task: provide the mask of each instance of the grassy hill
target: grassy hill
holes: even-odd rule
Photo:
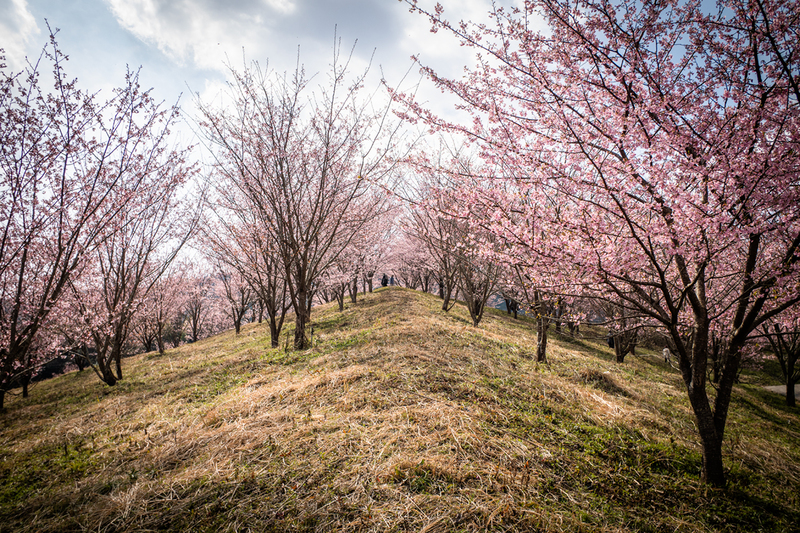
[[[165,353],[139,355],[124,361],[125,379],[114,388],[104,387],[90,371],[70,374],[36,385],[29,399],[9,398],[9,410],[0,416],[0,531],[485,531],[800,531],[800,416],[762,388],[762,375],[746,375],[735,389],[724,449],[730,484],[724,492],[699,485],[700,453],[690,408],[678,374],[647,352],[620,365],[613,363],[611,351],[589,335],[581,339],[553,338],[547,365],[534,363],[535,334],[529,323],[492,310],[477,329],[460,306],[445,314],[434,296],[391,287],[369,295],[340,313],[329,305],[314,310],[314,347],[301,353],[270,349],[266,326],[247,325],[238,337],[230,332]]]

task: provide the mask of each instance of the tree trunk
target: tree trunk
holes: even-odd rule
[[[690,398],[695,414],[698,431],[701,440],[703,461],[702,466],[701,481],[716,487],[722,487],[726,484],[722,456],[722,435],[717,429],[711,409],[704,391],[692,394],[690,391]]]
[[[795,374],[796,352],[794,353],[787,351],[787,369],[786,376],[787,380],[786,399],[786,405],[790,407],[795,407],[796,403],[795,390],[794,392],[795,384]]]
[[[555,308],[555,329],[557,333],[562,333],[562,318],[564,314],[564,310],[565,306],[561,298],[559,298],[557,304]]]
[[[716,487],[724,487],[726,483],[722,458],[722,442],[717,442],[707,443],[703,442],[703,467],[701,481]]]
[[[537,347],[536,358],[537,362],[546,362],[546,357],[548,334],[549,322],[547,316],[540,315],[537,319]]]
[[[451,309],[450,302],[452,294],[452,288],[448,286],[442,287],[441,296],[443,300],[442,310],[447,312]]]
[[[4,400],[6,392],[4,389],[0,389],[0,412],[4,412],[5,410],[4,404]]]
[[[342,289],[336,292],[336,298],[338,305],[338,309],[341,313],[344,309],[344,296],[345,290],[343,287]]]
[[[477,299],[473,299],[473,300],[469,302],[469,306],[470,312],[474,327],[477,327],[482,317],[482,305]]]
[[[310,300],[308,291],[305,286],[300,286],[296,294],[295,317],[294,350],[304,350],[307,345],[307,340],[305,334],[307,324],[310,318]]]
[[[111,386],[115,386],[117,382],[116,375],[115,377],[111,368],[111,360],[105,362],[105,364],[100,364],[101,375],[102,381]]]
[[[27,372],[21,376],[22,386],[22,398],[29,398],[29,384],[31,380],[31,373]]]
[[[354,277],[350,288],[350,295],[351,301],[353,304],[357,303],[358,285],[358,281],[357,277]]]
[[[306,346],[305,332],[305,328],[306,324],[303,317],[296,316],[295,327],[294,350],[304,350]]]
[[[163,325],[159,324],[157,327],[156,337],[156,341],[159,355],[163,355],[165,352],[165,345],[163,337]]]
[[[269,322],[270,328],[271,348],[277,348],[279,345],[280,328],[279,330],[275,317],[271,316]]]
[[[627,351],[623,347],[623,343],[622,336],[613,336],[614,340],[615,360],[616,363],[624,363],[625,356],[627,355]]]

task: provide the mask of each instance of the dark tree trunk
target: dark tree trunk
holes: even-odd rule
[[[115,386],[117,382],[117,377],[115,376],[111,367],[112,363],[113,363],[112,358],[108,358],[106,361],[102,361],[98,360],[98,364],[100,369],[100,376],[103,382],[110,386]]]
[[[367,272],[362,275],[362,286],[365,292],[373,293],[373,279],[376,272],[372,271],[371,272]]]
[[[712,383],[718,384],[721,376],[722,364],[722,344],[716,335],[711,335],[711,343],[710,358],[712,366]]]
[[[796,406],[796,399],[794,391],[794,387],[800,377],[800,373],[796,373],[796,365],[800,352],[800,331],[783,331],[779,325],[775,324],[772,328],[768,327],[764,327],[762,331],[766,336],[772,348],[774,354],[779,361],[784,378],[784,382],[786,386],[786,405],[792,407]]]
[[[537,342],[537,354],[536,358],[537,362],[546,362],[546,355],[549,324],[549,311],[547,303],[540,292],[536,289],[533,294],[533,308],[536,312]]]
[[[638,333],[634,330],[632,331],[627,331],[613,336],[613,347],[615,351],[615,361],[618,363],[624,363],[625,356],[629,353],[635,355],[635,349],[638,339]]]
[[[351,301],[353,304],[357,303],[358,285],[358,281],[357,277],[354,277],[351,284],[349,288],[349,292]]]
[[[703,461],[701,475],[702,482],[717,487],[724,487],[726,481],[722,457],[722,444],[733,384],[736,378],[741,357],[741,349],[746,336],[733,337],[721,352],[721,374],[714,402],[713,409],[707,393],[707,377],[710,342],[709,321],[704,309],[698,307],[695,313],[695,325],[690,339],[683,339],[674,325],[671,329],[670,334],[676,349],[682,376],[695,417],[698,433],[702,446]],[[697,362],[706,363],[702,365]]]
[[[423,292],[429,293],[432,286],[432,275],[428,270],[421,276],[422,288]]]
[[[505,298],[505,301],[507,309],[507,313],[511,315],[513,311],[514,318],[517,319],[518,317],[518,313],[519,305],[517,301],[513,299]]]
[[[448,288],[444,289],[443,288],[442,296],[443,302],[442,306],[442,310],[447,311],[449,311],[451,307],[450,308],[451,290]]]
[[[22,387],[22,398],[29,398],[29,386],[31,379],[31,375],[30,371],[26,371],[21,377]]]
[[[484,306],[484,303],[477,298],[472,298],[468,305],[474,328],[478,326],[482,318]]]
[[[627,355],[627,351],[624,350],[622,344],[621,336],[614,336],[615,363],[624,363],[625,356]]]
[[[81,372],[85,369],[86,365],[86,362],[83,355],[79,354],[75,354],[73,357],[73,361],[74,361],[77,367],[79,372]],[[147,351],[150,351],[146,346]]]
[[[306,348],[305,329],[306,324],[303,317],[296,317],[295,325],[294,342],[294,350],[303,350]]]
[[[4,400],[6,392],[4,389],[0,389],[0,412],[4,412],[5,410],[4,404]]]
[[[537,362],[546,362],[547,347],[549,323],[548,317],[541,313],[540,313],[537,319],[537,345],[536,358]]]
[[[270,329],[271,348],[277,348],[279,345],[280,328],[279,328],[276,320],[274,317],[270,317],[269,323]]]
[[[455,300],[454,289],[454,285],[447,284],[442,287],[442,297],[443,301],[442,308],[443,311],[449,312],[455,304]]]
[[[342,292],[337,292],[336,300],[337,300],[338,305],[338,309],[341,313],[344,309],[344,291],[340,291]]]
[[[156,342],[159,354],[162,355],[165,353],[165,345],[163,337],[163,325],[159,323],[157,326],[156,338]]]
[[[721,487],[725,485],[725,478],[722,457],[722,433],[718,431],[715,423],[714,416],[705,393],[690,391],[689,396],[695,415],[702,446],[702,466],[701,481],[711,485]]]
[[[121,350],[118,349],[115,354],[114,357],[117,375],[116,376],[117,381],[123,379],[121,364],[121,354],[122,356]]]
[[[795,407],[796,403],[796,398],[794,390],[796,381],[794,377],[795,373],[795,357],[792,357],[793,354],[789,354],[787,358],[786,391],[786,405],[790,407]]]
[[[307,348],[306,327],[310,320],[311,300],[309,292],[305,285],[301,285],[295,294],[296,300],[293,304],[295,311],[295,322],[294,345],[294,350],[303,350]]]

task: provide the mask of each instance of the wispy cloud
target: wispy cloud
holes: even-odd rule
[[[0,3],[0,48],[4,49],[7,64],[14,71],[22,70],[26,65],[26,53],[31,44],[35,43],[41,32],[34,17],[28,8],[26,0],[11,0]]]

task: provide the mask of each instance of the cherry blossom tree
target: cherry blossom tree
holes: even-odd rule
[[[214,317],[218,314],[215,304],[213,287],[214,283],[213,275],[208,268],[202,268],[200,260],[193,263],[188,272],[186,282],[184,286],[185,312],[188,330],[188,342],[195,342],[219,330],[215,325],[220,321]]]
[[[310,320],[312,296],[321,277],[368,221],[385,209],[386,195],[376,186],[393,174],[394,165],[388,155],[394,151],[395,131],[387,122],[388,106],[375,110],[373,99],[361,99],[361,89],[367,72],[352,78],[348,72],[350,58],[343,58],[337,44],[328,81],[315,90],[309,88],[303,69],[299,65],[291,76],[274,74],[255,62],[240,71],[231,69],[230,98],[233,102],[232,107],[216,109],[201,103],[202,129],[216,156],[218,175],[248,200],[258,218],[261,232],[270,234],[281,260],[295,317],[294,349],[304,349],[307,344],[305,329]]]
[[[166,346],[166,341],[171,340],[174,348],[178,346],[183,337],[183,326],[188,298],[191,294],[187,290],[189,265],[181,263],[172,265],[165,274],[158,279],[143,304],[140,314],[144,322],[149,323],[149,328],[153,336],[153,340],[160,355],[164,354]]]
[[[76,81],[69,79],[65,69],[66,58],[56,43],[55,32],[51,32],[50,40],[38,60],[21,73],[10,73],[4,64],[0,66],[0,186],[3,201],[0,205],[0,405],[16,374],[32,364],[31,351],[34,346],[48,344],[36,340],[55,310],[63,309],[58,303],[79,271],[102,242],[122,212],[137,201],[140,184],[155,172],[160,172],[165,159],[181,158],[182,154],[169,155],[167,147],[169,128],[177,116],[177,107],[164,108],[139,86],[138,72],[129,72],[122,86],[105,102],[79,89]],[[39,77],[49,66],[52,70],[51,82],[44,88]]]
[[[459,280],[459,272],[457,258],[453,252],[463,236],[459,233],[457,223],[451,215],[451,207],[441,192],[448,187],[445,176],[440,170],[440,166],[430,164],[421,151],[414,160],[413,165],[420,179],[416,199],[412,203],[405,226],[405,231],[409,236],[406,242],[412,246],[421,244],[424,248],[427,259],[438,287],[439,295],[442,299],[442,310],[449,311],[455,303]]]
[[[396,226],[395,222],[397,209],[390,206],[382,215],[374,218],[372,222],[366,225],[363,231],[365,237],[359,251],[360,255],[359,260],[363,291],[372,293],[375,275],[383,271],[387,262],[387,258]]]
[[[156,334],[154,321],[143,312],[135,317],[131,325],[132,333],[138,341],[142,349],[145,353],[153,351],[156,349]],[[76,348],[71,339],[70,343],[73,347],[74,350]]]
[[[424,242],[408,230],[408,225],[406,230],[397,233],[391,244],[391,251],[387,265],[388,271],[392,273],[399,284],[415,290],[420,288],[426,293],[432,276],[431,257]]]
[[[80,277],[69,281],[72,302],[87,335],[91,340],[96,353],[91,365],[100,379],[110,387],[123,378],[121,361],[129,346],[132,322],[135,316],[142,311],[160,280],[170,268],[180,250],[192,235],[197,224],[197,213],[178,198],[182,188],[195,173],[194,167],[188,166],[179,154],[174,153],[162,160],[147,163],[154,166],[150,172],[144,169],[134,175],[133,183],[136,187],[136,202],[127,201],[132,192],[127,189],[127,179],[120,186],[111,197],[126,199],[126,209],[120,211],[96,248]],[[156,335],[159,351],[163,353],[163,325],[172,313],[167,300],[156,294],[153,311],[157,318]],[[168,292],[168,288],[162,285],[161,290]]]
[[[506,187],[471,191],[496,207],[487,215],[488,227],[511,249],[529,254],[528,277],[548,292],[612,300],[620,309],[617,333],[646,325],[657,326],[669,336],[694,414],[703,451],[702,481],[718,486],[725,484],[722,445],[733,385],[750,338],[759,327],[782,317],[800,303],[800,188],[800,153],[795,149],[800,127],[800,42],[797,38],[798,13],[795,2],[782,0],[720,1],[713,10],[697,1],[643,2],[599,0],[532,0],[519,9],[493,9],[491,24],[448,23],[440,6],[427,13],[436,29],[446,29],[483,54],[464,80],[445,79],[426,69],[436,84],[460,97],[475,117],[470,126],[444,122],[410,101],[407,116],[445,130],[458,131],[475,142],[484,161],[502,169]],[[707,374],[713,338],[719,339],[719,382],[710,396]],[[543,21],[546,32],[532,27]]]
[[[269,322],[272,348],[278,347],[280,334],[286,314],[291,305],[288,295],[288,285],[277,244],[273,239],[271,233],[261,231],[256,209],[249,203],[248,198],[239,194],[237,190],[216,186],[216,200],[210,211],[209,219],[203,226],[204,245],[207,253],[219,265],[226,265],[225,270],[234,270],[249,286],[253,293],[253,305],[258,311],[258,322],[262,321],[264,311]]]
[[[354,252],[350,249],[346,248],[337,258],[325,271],[320,281],[319,289],[325,291],[336,300],[339,311],[343,311],[345,298],[349,289],[352,293],[352,280],[357,278],[357,264],[355,261]]]
[[[220,262],[217,266],[218,292],[227,304],[226,313],[233,323],[235,334],[239,334],[246,315],[251,311],[255,303],[256,297],[255,293],[245,277],[236,269],[227,264]]]

